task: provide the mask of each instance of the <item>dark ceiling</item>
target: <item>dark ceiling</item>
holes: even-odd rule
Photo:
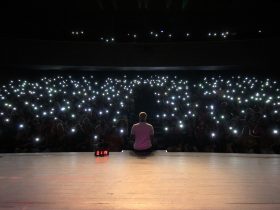
[[[129,32],[136,33],[146,33],[151,30],[165,30],[171,33],[175,33],[179,34],[187,31],[195,33],[206,33],[212,30],[229,30],[246,34],[262,29],[270,34],[277,34],[276,30],[279,14],[276,0],[264,0],[260,1],[256,0],[90,0],[68,1],[54,1],[56,2],[42,0],[38,1],[18,1],[10,0],[5,3],[1,3],[0,12],[0,19],[1,23],[0,36],[9,37],[32,38],[53,39],[66,40],[71,38],[71,31],[76,30],[84,30],[86,39],[93,40],[103,35],[109,35],[120,36]]]

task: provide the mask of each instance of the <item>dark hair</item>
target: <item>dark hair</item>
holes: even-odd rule
[[[139,120],[142,122],[146,121],[147,115],[145,112],[140,112],[139,115]]]

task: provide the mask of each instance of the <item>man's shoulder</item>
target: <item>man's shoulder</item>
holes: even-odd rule
[[[144,124],[144,126],[153,127],[151,124],[145,122],[146,123],[137,123],[133,124],[132,128],[133,127],[143,126]]]
[[[151,124],[147,123],[145,124],[148,125],[146,126],[153,127]]]
[[[135,125],[134,123],[132,127],[140,126],[139,125],[139,123],[135,123]]]

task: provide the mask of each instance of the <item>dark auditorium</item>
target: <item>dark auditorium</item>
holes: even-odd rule
[[[239,0],[110,0],[59,1],[55,2],[42,0],[38,1],[2,2],[0,10],[0,210],[200,210],[250,210],[280,210],[280,141],[280,73],[279,66],[280,32],[278,28],[280,16],[277,1]]]

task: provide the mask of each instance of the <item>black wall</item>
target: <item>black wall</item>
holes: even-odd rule
[[[279,57],[279,41],[275,39],[266,40],[234,41],[198,42],[172,43],[157,43],[153,44],[145,43],[137,43],[107,44],[88,42],[65,42],[53,41],[31,40],[22,40],[0,39],[0,62],[1,74],[8,73],[12,70],[23,71],[27,69],[40,70],[141,70],[231,70],[229,71],[238,70],[259,71],[275,69],[277,68]]]

